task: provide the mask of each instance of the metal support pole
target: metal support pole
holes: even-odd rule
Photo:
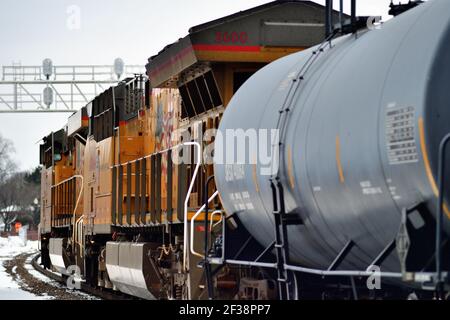
[[[18,108],[18,84],[16,83],[12,86],[14,86],[14,105],[13,103],[14,110],[17,110]]]

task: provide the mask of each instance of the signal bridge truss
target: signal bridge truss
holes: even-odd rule
[[[24,66],[17,64],[2,67],[2,73],[0,81],[0,113],[20,113],[65,112],[72,113],[84,106],[96,96],[111,86],[116,84],[123,78],[145,73],[145,67],[137,65],[123,65],[123,61],[117,58],[114,65],[69,65],[53,66],[51,60],[45,59],[42,66]]]

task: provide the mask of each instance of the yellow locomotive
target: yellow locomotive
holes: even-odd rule
[[[202,161],[208,139],[204,134],[208,129],[218,128],[222,113],[233,95],[250,76],[268,63],[321,42],[325,34],[324,7],[308,1],[276,1],[271,3],[238,13],[191,28],[187,36],[168,46],[148,60],[146,76],[125,79],[101,94],[71,117],[64,128],[45,137],[41,149],[42,178],[41,223],[42,264],[67,275],[70,265],[89,284],[114,290],[146,299],[208,299],[208,285],[215,288],[214,298],[274,298],[275,289],[272,282],[249,267],[220,266],[212,269],[202,264],[204,253],[220,256],[224,229],[227,233],[227,251],[233,256],[253,256],[257,245],[235,217],[227,217],[215,192],[213,166]],[[209,284],[205,272],[213,274],[214,282]],[[188,162],[173,161],[178,157],[189,158]]]

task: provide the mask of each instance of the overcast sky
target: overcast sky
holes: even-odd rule
[[[39,0],[0,0],[0,65],[10,65],[14,62],[19,62],[23,65],[40,65],[43,59],[48,57],[53,60],[54,65],[69,64],[112,64],[116,57],[121,57],[126,63],[144,65],[148,57],[155,54],[165,46],[186,35],[190,27],[205,22],[262,4],[270,2],[266,0],[129,0]],[[68,114],[0,114],[0,134],[13,141],[16,151],[13,156],[21,169],[28,170],[38,165],[38,141],[53,130],[58,130],[66,123]],[[390,0],[358,0],[358,15],[381,15],[384,19],[388,19],[387,11]],[[67,28],[73,4],[80,10],[80,28]],[[323,4],[326,0],[318,0],[314,1]]]

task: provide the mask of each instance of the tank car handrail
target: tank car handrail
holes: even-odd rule
[[[309,268],[290,265],[285,264],[284,267],[288,270],[318,275],[325,276],[359,276],[366,277],[375,275],[379,275],[380,277],[393,278],[403,278],[403,274],[400,272],[381,272],[366,271],[368,270],[363,271],[351,270],[338,270],[330,271],[326,270],[314,269]]]
[[[337,34],[339,30],[337,29],[330,34],[318,45],[313,49],[312,53],[298,71],[295,75],[289,88],[285,98],[279,111],[278,120],[277,118],[276,128],[280,130],[280,141],[283,141],[283,136],[284,136],[287,123],[287,113],[293,108],[292,104],[298,92],[300,85],[303,81],[307,73],[318,58],[324,50],[327,45]],[[277,144],[272,144],[272,154],[275,154]],[[272,179],[278,178],[279,170],[277,173],[272,175]],[[281,154],[281,148],[277,151]],[[330,44],[330,50],[332,47]]]
[[[379,275],[380,278],[403,278],[403,274],[398,272],[386,272],[349,270],[338,270],[332,271],[308,268],[304,267],[296,266],[285,264],[284,267],[285,269],[302,273],[312,274],[322,276],[350,276],[369,277],[375,275]],[[213,259],[209,259],[209,263],[214,264],[223,264],[221,263],[245,266],[258,267],[277,269],[277,263],[272,263],[252,261],[237,260],[229,259],[219,262]],[[431,272],[418,272],[414,274],[416,275],[413,281],[419,282],[423,282],[430,281],[435,273]]]
[[[228,264],[239,265],[246,266],[263,267],[268,268],[272,268],[276,269],[277,268],[277,264],[276,263],[272,263],[258,262],[251,261],[235,260],[231,259],[229,260],[225,260],[224,262]],[[211,260],[210,263],[214,264],[213,260],[212,262]]]

